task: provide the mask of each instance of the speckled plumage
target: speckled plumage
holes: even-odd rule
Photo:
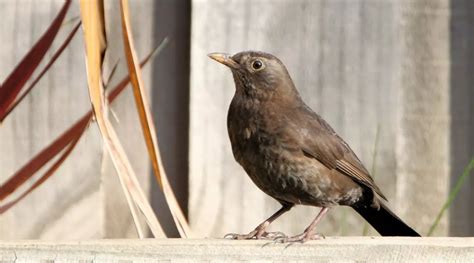
[[[351,205],[360,200],[363,188],[348,177],[333,169],[329,169],[314,158],[305,154],[301,145],[292,135],[299,132],[304,128],[297,127],[294,123],[295,114],[298,114],[298,109],[286,109],[281,105],[277,105],[270,101],[261,101],[256,108],[246,106],[245,99],[236,94],[229,109],[228,118],[228,130],[235,159],[239,162],[252,180],[261,190],[281,202],[319,206],[333,206],[339,204]]]
[[[364,191],[372,191],[362,187],[347,176],[334,169],[330,169],[312,156],[305,152],[305,147],[312,146],[303,142],[316,133],[323,134],[322,138],[330,136],[341,140],[327,124],[315,126],[323,121],[319,116],[306,106],[297,92],[284,66],[280,61],[268,54],[255,52],[234,55],[233,60],[243,63],[253,57],[265,58],[271,61],[274,72],[258,75],[249,75],[247,70],[232,71],[237,88],[229,109],[227,122],[229,135],[236,160],[240,163],[255,184],[263,191],[281,202],[310,205],[324,207],[339,205],[352,205],[360,201]],[[348,155],[354,155],[348,146],[345,150]],[[278,77],[280,72],[284,73],[282,78]],[[369,176],[368,180],[373,181]]]
[[[338,205],[349,205],[362,215],[379,211],[393,221],[395,231],[385,231],[380,225],[378,218],[367,219],[379,232],[406,234],[416,234],[380,202],[380,198],[386,199],[361,162],[350,148],[325,121],[307,106],[298,93],[286,68],[279,59],[268,53],[248,51],[239,53],[231,57],[224,54],[211,54],[210,57],[228,66],[232,71],[236,89],[228,112],[227,125],[233,153],[235,158],[256,185],[264,192],[280,202],[283,208],[252,232],[253,234],[244,235],[245,238],[259,237],[269,223],[293,206],[299,204],[323,207],[323,211],[306,231],[295,240],[307,240],[312,230],[329,208]],[[399,220],[403,224],[397,226]]]

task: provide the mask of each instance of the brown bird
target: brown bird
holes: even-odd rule
[[[419,234],[407,225],[383,204],[381,199],[387,200],[364,166],[345,141],[335,133],[331,126],[304,103],[283,63],[273,55],[261,52],[247,51],[232,56],[222,53],[211,53],[209,57],[229,67],[233,75],[236,90],[228,112],[227,125],[233,153],[236,160],[244,169],[251,179],[261,190],[281,203],[282,208],[247,234],[229,234],[232,239],[260,239],[282,237],[277,233],[269,233],[265,230],[273,221],[296,205],[307,205],[321,207],[321,211],[302,234],[289,238],[285,236],[278,240],[291,242],[298,241],[303,242],[321,237],[315,231],[316,226],[331,207],[343,205],[352,207],[383,236],[419,236]]]

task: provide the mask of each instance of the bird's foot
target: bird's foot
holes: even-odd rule
[[[325,237],[323,234],[307,232],[302,232],[304,233],[291,237],[287,237],[275,238],[274,241],[278,243],[304,243],[310,240],[317,240],[324,239]]]
[[[268,232],[264,231],[260,233],[258,229],[256,229],[247,234],[242,234],[230,233],[225,235],[224,237],[225,239],[242,240],[256,239],[259,240],[274,240],[280,238],[289,238],[282,232]]]
[[[233,233],[229,233],[224,236],[224,239],[241,240],[257,239],[256,233],[257,232],[253,231],[247,234],[241,234]]]
[[[273,240],[279,238],[287,238],[287,235],[285,233],[278,231],[274,231],[276,232],[264,232],[262,236],[266,239],[271,240]]]

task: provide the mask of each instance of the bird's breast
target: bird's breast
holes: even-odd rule
[[[240,113],[235,109],[229,110],[228,126],[228,130],[234,156],[236,160],[244,169],[255,184],[263,191],[274,198],[294,203],[302,203],[303,201],[292,193],[304,193],[308,187],[307,182],[304,178],[311,172],[313,176],[315,171],[304,170],[305,163],[303,154],[294,151],[285,146],[285,143],[281,141],[281,136],[278,132],[279,128],[270,126],[266,123],[265,116],[258,113],[248,114],[245,109],[241,109]]]
[[[238,107],[234,103],[229,110],[228,121],[228,130],[234,156],[236,160],[244,169],[251,179],[262,191],[278,200],[291,203],[321,206],[331,206],[354,198],[340,194],[348,191],[337,191],[340,187],[334,179],[339,176],[336,171],[330,170],[318,161],[312,158],[308,158],[299,148],[294,146],[284,133],[285,129],[275,116],[271,117],[260,111],[251,111],[245,107]],[[356,188],[353,195],[360,195],[360,189]]]

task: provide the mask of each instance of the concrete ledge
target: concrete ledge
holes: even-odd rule
[[[271,262],[302,261],[351,261],[416,262],[431,262],[435,261],[452,262],[474,262],[474,238],[411,238],[389,237],[329,237],[324,240],[310,242],[303,244],[271,244],[265,241],[238,241],[214,239],[157,239],[135,240],[100,240],[65,242],[29,241],[0,241],[0,262],[14,261],[18,262],[48,260],[61,261],[114,261],[123,260],[146,261],[170,261],[174,262],[191,261],[248,261]]]

